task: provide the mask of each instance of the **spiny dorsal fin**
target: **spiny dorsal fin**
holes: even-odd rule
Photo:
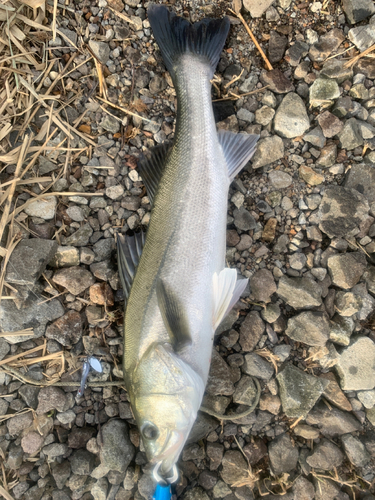
[[[256,144],[259,138],[259,135],[251,134],[238,134],[224,130],[219,130],[218,135],[219,143],[221,144],[227,165],[230,180],[231,182],[256,152]]]
[[[142,230],[141,232],[126,236],[118,234],[117,241],[118,267],[119,271],[119,275],[122,285],[125,297],[128,299],[130,291],[134,278],[136,269],[138,265],[141,256],[145,241],[145,234]]]
[[[160,311],[175,351],[177,352],[187,345],[191,344],[192,340],[189,329],[189,324],[185,309],[177,294],[166,282],[161,279],[159,279],[156,286],[156,292]]]
[[[213,299],[214,303],[213,326],[215,331],[226,315],[238,301],[246,287],[248,281],[247,279],[239,280],[237,282],[237,273],[236,269],[226,268],[221,271],[219,275],[215,273],[213,277]]]
[[[166,142],[151,149],[148,156],[143,155],[138,162],[138,168],[147,191],[148,196],[152,205],[152,203],[160,180],[162,176],[166,158],[171,147],[171,142]]]

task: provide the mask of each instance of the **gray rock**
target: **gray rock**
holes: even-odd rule
[[[334,28],[326,34],[320,37],[319,41],[313,44],[310,48],[309,55],[311,60],[317,62],[321,62],[325,61],[332,52],[338,48],[340,44],[344,41],[345,37],[344,33],[339,28]]]
[[[345,452],[348,458],[352,464],[356,467],[363,467],[367,465],[371,460],[371,456],[366,449],[364,444],[360,440],[354,436],[350,434],[346,434],[341,437],[341,441]]]
[[[39,415],[47,413],[52,410],[64,411],[67,401],[67,397],[64,391],[57,387],[50,386],[41,388],[38,394],[38,406],[36,412]]]
[[[3,338],[0,338],[0,361],[7,355],[10,350],[10,346],[8,342]]]
[[[345,493],[341,491],[339,486],[333,481],[329,479],[313,477],[313,481],[315,486],[315,500],[349,500],[349,496]]]
[[[21,397],[25,402],[27,406],[32,408],[36,410],[38,403],[38,396],[40,389],[40,387],[36,387],[31,385],[23,385],[19,388],[18,392]]]
[[[334,255],[328,258],[327,264],[332,283],[337,286],[344,289],[350,289],[358,283],[366,268],[366,258],[364,254],[360,252],[353,252],[351,253]]]
[[[240,332],[240,337],[239,342],[244,352],[248,352],[254,349],[261,338],[265,330],[265,325],[258,312],[256,311],[250,311],[241,325]]]
[[[96,242],[93,246],[93,250],[95,255],[95,261],[98,262],[111,258],[111,255],[113,251],[116,247],[114,238],[107,238],[99,240],[97,243]]]
[[[331,238],[338,237],[346,237],[355,233],[359,225],[367,215],[369,210],[369,206],[365,197],[355,190],[347,187],[337,186],[330,186],[325,188],[322,201],[319,207],[318,217],[320,221],[319,228]]]
[[[261,316],[263,320],[269,323],[274,323],[279,318],[280,314],[281,313],[280,308],[277,304],[271,303],[269,303],[261,312]]]
[[[314,280],[307,278],[290,278],[286,276],[282,276],[279,281],[279,284],[277,292],[278,296],[295,309],[308,309],[319,306],[322,302],[321,295],[321,288]]]
[[[135,454],[135,449],[129,438],[128,429],[127,425],[124,421],[115,419],[117,420],[111,420],[102,427],[103,443],[100,449],[100,456],[101,464],[110,470],[125,473]]]
[[[361,425],[354,416],[347,412],[334,407],[329,408],[323,403],[318,403],[309,413],[306,418],[306,423],[309,425],[315,425],[319,427],[321,432],[325,437],[330,438],[336,437],[347,433],[351,433],[361,429]]]
[[[367,199],[370,204],[375,201],[375,167],[371,164],[372,165],[362,164],[353,164],[351,169],[349,169],[347,176],[345,180],[345,187],[354,189],[360,192]]]
[[[284,145],[283,141],[278,135],[273,135],[262,139],[257,143],[257,149],[252,159],[251,166],[255,169],[268,165],[284,157]]]
[[[280,396],[283,410],[289,418],[294,418],[305,417],[313,407],[317,400],[322,394],[327,383],[319,379],[300,370],[292,365],[288,365],[276,376],[280,389]]]
[[[92,40],[89,40],[89,46],[94,54],[99,60],[104,65],[108,62],[110,54],[110,48],[108,44],[104,42],[100,42]]]
[[[313,500],[315,496],[315,491],[314,487],[312,483],[302,476],[299,476],[293,483],[292,491],[295,499],[302,500]]]
[[[49,263],[50,266],[58,268],[74,266],[78,266],[80,262],[79,254],[79,250],[77,248],[70,246],[58,246],[55,254],[53,258]]]
[[[274,126],[275,132],[282,136],[282,137],[291,138],[302,136],[306,130],[310,127],[309,119],[306,110],[305,105],[300,96],[294,93],[288,93],[283,100],[276,112],[274,120]]]
[[[320,312],[303,312],[293,317],[288,320],[288,327],[285,334],[294,340],[312,346],[324,346],[329,339],[330,329],[330,324],[325,314]]]
[[[47,327],[46,332],[46,338],[55,340],[64,346],[70,347],[78,342],[82,336],[83,327],[81,318],[80,314],[76,311],[68,311],[65,315],[61,317]]]
[[[322,130],[323,134],[326,138],[331,138],[340,133],[343,128],[343,124],[338,117],[326,110],[318,116],[317,120]]]
[[[369,337],[358,337],[353,339],[348,347],[343,349],[336,367],[338,373],[340,377],[340,385],[343,390],[372,390],[375,386],[374,368],[375,364],[375,344]]]
[[[349,30],[348,37],[351,42],[354,43],[357,48],[362,52],[364,51],[373,45],[375,37],[375,24],[368,24],[370,25],[356,27]]]
[[[268,176],[269,180],[272,186],[276,188],[277,189],[283,189],[288,187],[292,184],[293,180],[291,176],[287,173],[279,170],[274,170],[270,172],[269,171]]]
[[[241,452],[236,450],[230,450],[225,452],[222,462],[222,468],[221,475],[224,482],[231,485],[238,482],[243,482],[248,476],[248,468],[247,463],[243,456]]]
[[[70,463],[66,460],[64,462],[58,463],[56,462],[52,464],[51,469],[52,475],[56,483],[57,488],[61,490],[62,489],[63,489],[70,475],[71,471]]]
[[[341,465],[344,459],[344,455],[338,446],[334,444],[327,439],[322,439],[314,448],[310,455],[306,459],[307,463],[314,469],[331,470]]]
[[[271,297],[276,291],[277,287],[274,278],[272,274],[269,270],[265,269],[261,269],[256,272],[250,279],[250,283],[251,297],[255,302],[269,302]]]
[[[253,402],[257,394],[257,389],[253,380],[251,377],[243,375],[237,385],[235,391],[233,395],[233,402],[237,404],[241,404],[250,406]]]
[[[32,414],[29,412],[23,414],[17,415],[8,419],[6,423],[8,429],[8,433],[12,436],[16,436],[20,434],[24,430],[28,428],[32,425],[33,421]]]
[[[357,313],[361,309],[362,305],[362,300],[360,296],[355,294],[351,292],[346,292],[340,291],[336,293],[335,302],[335,306],[337,311],[341,316],[346,317],[350,317]]]
[[[330,325],[330,330],[329,337],[331,341],[340,345],[345,346],[349,345],[350,341],[350,338],[355,326],[353,319],[341,316],[337,314],[332,318]]]
[[[283,58],[288,41],[286,37],[277,33],[274,29],[270,33],[270,37],[268,47],[268,57],[271,63],[279,62]]]
[[[108,480],[104,477],[100,478],[99,478],[97,482],[93,485],[90,492],[94,500],[105,500],[109,497],[107,497],[108,485]]]
[[[86,224],[83,226],[74,233],[68,237],[62,238],[62,244],[65,246],[72,246],[77,247],[86,246],[89,242],[90,238],[93,233],[93,230],[89,224]]]
[[[214,443],[207,442],[206,448],[206,452],[207,456],[210,460],[210,470],[216,470],[221,464],[224,451],[224,447],[222,444],[214,442]]]
[[[289,436],[285,433],[280,435],[270,442],[269,447],[268,446],[270,464],[273,474],[277,476],[291,471],[296,468],[298,460],[298,448],[293,445],[291,440]]]
[[[23,285],[34,285],[44,271],[48,263],[54,255],[57,249],[57,242],[44,239],[33,238],[31,239],[25,239],[21,240],[11,254],[6,270],[5,279],[8,283]]]
[[[51,459],[61,456],[65,455],[67,453],[68,449],[68,448],[67,444],[63,443],[51,443],[51,444],[44,447],[43,449],[43,453],[49,457]]]
[[[335,80],[323,78],[317,78],[311,86],[309,92],[310,106],[314,107],[318,107],[322,105],[326,106],[331,103],[333,104],[333,100],[338,98],[340,96],[340,92],[338,84]]]
[[[32,294],[23,309],[21,314],[13,301],[7,300],[0,303],[0,329],[4,332],[10,332],[23,330],[32,327],[35,335],[27,336],[15,336],[5,337],[6,341],[11,344],[23,342],[32,338],[38,338],[44,335],[47,322],[57,319],[64,314],[64,309],[58,300],[54,299],[46,302],[44,297]]]
[[[252,18],[258,18],[262,16],[267,9],[271,6],[274,1],[275,0],[244,0],[243,3],[244,8],[250,13]]]
[[[118,185],[111,186],[106,189],[106,194],[109,198],[113,200],[117,200],[121,198],[123,195],[125,191],[123,186],[118,184]]]
[[[216,350],[215,347],[212,352],[212,358],[210,370],[206,388],[206,393],[213,396],[220,395],[232,395],[234,391],[234,387],[232,379],[232,373],[230,368],[224,360]]]
[[[92,471],[94,467],[95,461],[95,455],[85,450],[80,449],[73,452],[69,459],[71,467],[74,472],[74,474],[82,476],[83,475],[89,475]]]
[[[366,391],[359,391],[357,392],[357,396],[358,398],[365,408],[370,409],[374,407],[375,405],[375,390],[370,390]]]
[[[243,372],[247,374],[263,380],[270,380],[274,373],[274,369],[272,365],[263,358],[257,354],[253,353],[248,353],[250,354],[245,355],[245,362],[242,368]]]
[[[253,216],[243,207],[238,208],[240,209],[235,209],[233,213],[234,217],[234,225],[235,225],[237,229],[239,229],[243,231],[248,231],[256,228],[256,222]]]
[[[37,217],[45,220],[49,220],[54,218],[56,212],[57,200],[56,196],[49,196],[43,199],[37,199],[30,202],[28,204],[25,208],[24,211],[26,214],[32,217]]]
[[[375,7],[372,0],[342,0],[342,7],[345,13],[348,20],[351,24],[355,24],[365,19],[375,13]]]
[[[318,126],[308,132],[303,136],[304,140],[319,148],[323,148],[325,144],[326,140],[323,134],[322,130],[320,126]]]
[[[330,78],[336,80],[339,85],[346,80],[351,80],[353,76],[353,68],[345,68],[345,61],[341,60],[334,59],[330,59],[325,62],[319,76],[325,76],[326,78]]]
[[[74,295],[78,295],[95,283],[95,280],[92,275],[89,271],[81,267],[73,266],[74,267],[65,268],[57,270],[53,276],[52,280],[59,285],[67,289],[70,293]]]
[[[212,431],[217,428],[217,420],[211,417],[200,412],[197,418],[189,435],[187,442],[188,444],[197,442],[204,438]]]
[[[359,125],[358,121],[353,117],[346,121],[344,126],[342,130],[338,135],[342,148],[348,150],[352,150],[358,147],[363,145],[363,139]]]

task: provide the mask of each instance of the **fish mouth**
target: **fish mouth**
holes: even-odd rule
[[[159,471],[160,469],[160,474],[167,477],[174,473],[170,471],[173,470],[181,452],[185,441],[184,432],[180,431],[168,431],[164,446],[163,447],[159,454],[152,458],[152,462],[155,466],[156,470]]]

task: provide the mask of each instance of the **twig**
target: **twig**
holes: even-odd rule
[[[374,50],[375,50],[375,44],[373,45],[364,51],[348,61],[344,64],[344,68],[348,68],[354,65],[360,58],[364,57]]]

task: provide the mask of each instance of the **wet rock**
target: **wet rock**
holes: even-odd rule
[[[286,37],[282,35],[279,35],[276,31],[272,30],[270,33],[270,36],[268,48],[268,58],[271,63],[279,62],[283,58],[288,41]]]
[[[254,350],[254,349],[261,338],[265,330],[265,325],[257,311],[250,311],[247,315],[244,321],[241,325],[240,332],[240,337],[239,342],[241,346],[243,351],[248,352]]]
[[[319,427],[321,432],[325,437],[330,438],[340,436],[347,433],[351,433],[359,430],[361,426],[357,419],[348,412],[344,412],[334,407],[330,409],[323,403],[318,403],[309,413],[306,418],[306,423],[310,425],[315,425]]]
[[[280,69],[274,69],[270,71],[262,71],[260,78],[264,86],[268,86],[269,90],[279,94],[283,94],[294,91],[294,87],[292,83],[284,74]]]
[[[31,338],[35,339],[41,337],[45,332],[45,328],[47,323],[56,319],[64,314],[64,309],[57,299],[50,300],[49,302],[45,302],[45,298],[34,294],[29,298],[26,306],[22,310],[22,315],[12,300],[2,301],[0,305],[0,329],[4,332],[10,332],[22,330],[32,327],[34,335],[29,336],[16,336],[5,337],[6,341],[12,344],[23,342]]]
[[[314,448],[313,452],[306,458],[307,463],[312,467],[316,469],[331,470],[335,467],[339,467],[342,463],[344,459],[344,455],[338,446],[334,444],[327,439],[322,439]]]
[[[256,0],[258,1],[250,0],[244,0],[243,3],[244,8],[250,13],[252,18],[257,18],[261,17],[264,13],[271,5],[274,1],[275,0]]]
[[[355,24],[365,19],[375,13],[375,6],[371,0],[343,0],[342,7],[345,13],[348,20],[351,24]]]
[[[92,40],[89,40],[89,45],[92,51],[99,61],[104,65],[108,62],[110,54],[110,48],[108,44],[104,42],[100,42]]]
[[[333,100],[338,98],[340,95],[340,90],[338,84],[335,80],[322,78],[317,78],[311,86],[309,90],[310,106],[314,107],[325,106],[329,105],[331,102],[333,105]]]
[[[252,276],[250,280],[251,298],[256,302],[269,302],[271,297],[276,291],[277,287],[274,279],[272,274],[269,270],[265,269],[261,269]]]
[[[342,148],[348,150],[352,150],[358,147],[363,145],[363,139],[359,125],[358,119],[357,121],[356,118],[352,117],[346,121],[344,126],[342,130],[338,135]]]
[[[42,387],[38,395],[38,406],[36,412],[39,415],[47,413],[52,410],[64,411],[67,401],[67,397],[64,391],[57,387],[48,386],[50,387]]]
[[[276,112],[274,120],[274,126],[275,132],[282,136],[282,137],[291,138],[302,136],[306,130],[310,127],[309,119],[306,110],[305,106],[300,96],[294,93],[288,93],[283,100]]]
[[[300,370],[292,365],[288,365],[276,376],[280,389],[280,396],[283,410],[289,418],[294,418],[305,417],[309,412],[323,392],[327,383],[319,379]]]
[[[294,340],[312,346],[321,346],[325,345],[329,338],[330,328],[329,322],[324,313],[318,312],[303,312],[293,317],[288,320],[288,327],[285,334]]]
[[[212,358],[210,370],[207,384],[206,389],[207,394],[215,396],[216,395],[232,395],[234,391],[234,387],[231,375],[231,372],[230,368],[224,360],[214,348],[212,352]]]
[[[330,257],[327,262],[328,268],[333,284],[344,289],[349,289],[358,283],[366,268],[366,258],[364,254],[359,252],[353,252],[351,253],[334,255]]]
[[[43,199],[37,199],[30,202],[28,204],[24,210],[26,214],[32,217],[37,217],[45,220],[49,220],[54,218],[56,212],[57,200],[56,196],[49,196]]]
[[[58,244],[54,241],[35,238],[30,239],[25,239],[21,240],[13,251],[10,257],[5,276],[5,281],[15,284],[24,285],[34,285],[44,271],[48,263],[54,255],[57,249]]]
[[[78,295],[95,283],[95,280],[92,275],[89,271],[81,267],[73,266],[74,267],[60,269],[56,271],[52,279],[56,283],[61,286],[67,289],[70,293],[74,295]]]
[[[309,55],[311,60],[317,62],[321,62],[325,61],[333,51],[335,51],[344,40],[345,38],[344,34],[340,29],[334,28],[325,35],[321,36],[319,42],[314,43],[310,48]]]
[[[283,473],[291,472],[297,466],[298,458],[298,451],[297,447],[293,446],[292,442],[289,436],[285,433],[280,435],[270,442],[268,449],[269,455],[270,464],[273,474],[277,476]]]
[[[315,281],[308,278],[291,278],[284,276],[279,279],[279,284],[277,292],[278,296],[295,309],[307,309],[319,306],[322,302],[321,295],[321,289]]]
[[[370,204],[375,201],[375,169],[373,165],[359,164],[353,164],[351,169],[349,169],[348,174],[345,181],[345,188],[352,188],[364,195]]]
[[[270,172],[269,171],[268,176],[269,180],[272,186],[276,188],[277,189],[283,189],[288,187],[292,184],[293,180],[291,176],[287,173],[279,170],[274,170]]]
[[[319,115],[317,119],[320,126],[322,130],[323,134],[326,138],[331,138],[338,134],[342,131],[344,125],[337,117],[328,111],[325,111]]]
[[[328,401],[336,406],[340,409],[346,411],[352,411],[352,407],[349,401],[340,388],[335,376],[331,371],[327,373],[323,373],[318,377],[327,381],[328,381],[328,385],[325,386],[323,395]]]
[[[70,246],[58,246],[54,258],[49,262],[49,266],[58,268],[74,266],[78,266],[80,262],[79,255],[79,251],[77,248]]]
[[[340,378],[340,385],[343,390],[372,390],[375,386],[375,378],[373,373],[375,362],[375,344],[369,337],[356,337],[348,347],[343,349],[336,368]]]
[[[46,337],[57,341],[64,346],[70,347],[78,342],[82,336],[82,332],[83,326],[81,317],[79,313],[75,311],[68,311],[65,315],[61,317],[47,327],[46,332]]]
[[[235,225],[237,229],[239,229],[243,231],[248,231],[256,228],[256,222],[254,218],[250,213],[250,212],[243,207],[238,208],[240,209],[235,209],[233,213],[234,217],[234,225]]]
[[[135,454],[135,449],[129,438],[127,424],[121,420],[111,420],[102,427],[103,443],[100,449],[100,456],[101,464],[112,471],[125,472],[133,459]]]
[[[350,434],[346,434],[341,437],[341,441],[345,452],[348,458],[352,464],[356,467],[363,467],[367,465],[371,460],[371,456],[366,449],[364,444],[360,440],[354,436]]]
[[[283,141],[278,135],[274,135],[261,139],[257,144],[257,149],[252,159],[251,166],[255,169],[268,165],[278,160],[284,156],[284,146]]]
[[[375,38],[375,28],[374,24],[368,24],[370,25],[356,27],[349,30],[348,37],[351,42],[355,45],[360,52],[364,51],[372,46]]]
[[[238,482],[243,482],[248,476],[248,469],[247,464],[243,456],[240,451],[234,450],[228,450],[224,455],[222,462],[222,467],[221,476],[224,482],[231,485]]]
[[[359,225],[368,214],[369,206],[367,201],[364,196],[359,193],[355,190],[347,187],[337,186],[330,186],[325,188],[322,201],[320,205],[318,214],[320,222],[318,227],[331,238],[338,237],[347,237],[354,233]]]
[[[274,373],[274,369],[272,365],[259,355],[254,353],[249,354],[245,355],[245,362],[242,368],[243,372],[247,374],[263,380],[270,380]]]

